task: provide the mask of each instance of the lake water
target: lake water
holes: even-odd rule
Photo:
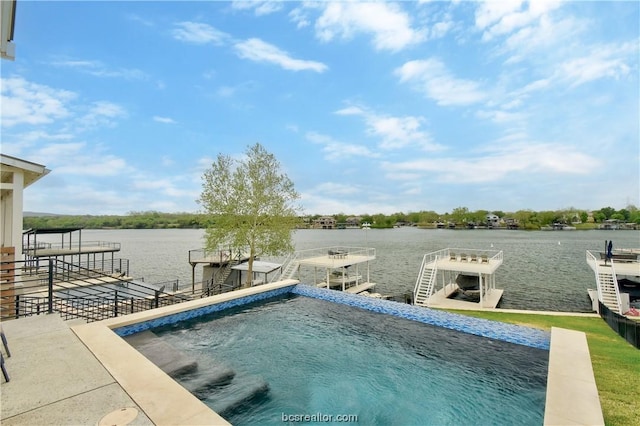
[[[294,242],[297,250],[337,246],[376,248],[376,260],[371,263],[371,280],[377,283],[376,291],[385,294],[397,294],[413,291],[424,254],[445,248],[485,249],[504,250],[504,262],[496,273],[496,286],[505,290],[500,307],[514,309],[571,311],[580,312],[591,311],[586,289],[595,287],[595,278],[585,259],[587,250],[603,250],[605,240],[613,240],[614,248],[640,247],[640,231],[526,231],[504,230],[448,230],[408,228],[391,229],[299,230],[294,232]],[[179,279],[182,286],[191,283],[191,267],[188,262],[188,251],[204,247],[204,231],[191,229],[171,229],[167,230],[82,230],[82,241],[105,241],[122,243],[118,257],[130,259],[130,274],[151,283]],[[196,282],[200,280],[201,268],[196,268]]]

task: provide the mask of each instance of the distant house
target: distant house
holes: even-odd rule
[[[361,223],[361,220],[362,218],[358,216],[351,216],[353,217],[348,217],[346,220],[346,227],[351,228],[359,228]]]
[[[336,226],[336,221],[333,217],[329,216],[325,216],[314,220],[314,222],[313,227],[317,229],[334,229]]]
[[[519,227],[519,223],[517,219],[511,218],[505,218],[505,223],[508,229],[518,229]]]
[[[487,214],[486,217],[486,222],[488,227],[498,227],[499,225],[500,219],[497,215],[493,214]]]

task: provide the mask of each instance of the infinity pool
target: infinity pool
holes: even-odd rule
[[[235,425],[285,424],[298,415],[315,415],[326,420],[330,416],[356,416],[359,424],[439,425],[504,424],[539,425],[543,423],[549,350],[500,341],[323,300],[287,293],[277,297],[200,316],[151,329],[154,333],[176,348],[196,359],[230,368],[236,373],[231,383],[197,396]],[[233,397],[224,393],[227,386],[230,393],[246,390],[256,385],[261,390],[241,402],[225,407],[220,403]]]

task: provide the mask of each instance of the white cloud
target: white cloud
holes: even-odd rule
[[[480,2],[476,11],[476,27],[483,31],[483,40],[487,41],[499,36],[507,35],[519,29],[527,26],[544,17],[550,12],[560,7],[561,2],[549,0],[537,0],[529,2],[515,1],[492,1]]]
[[[160,123],[171,124],[175,124],[176,122],[172,118],[168,117],[155,116],[154,115],[153,120]]]
[[[436,39],[445,37],[450,31],[454,26],[454,22],[450,20],[446,21],[441,21],[436,23],[431,27],[430,34],[430,39]]]
[[[512,174],[525,172],[533,175],[574,174],[586,175],[593,172],[598,168],[600,163],[596,158],[577,151],[573,147],[547,143],[515,143],[505,145],[486,151],[484,156],[461,158],[453,157],[429,158],[417,159],[396,163],[387,162],[382,165],[388,172],[390,178],[398,173],[415,173],[436,175],[437,181],[455,183],[463,182],[467,184],[500,181]]]
[[[379,157],[379,154],[373,152],[367,147],[363,145],[351,144],[340,142],[335,140],[329,136],[320,134],[316,132],[306,132],[306,139],[312,142],[323,146],[323,151],[325,154],[325,159],[332,161],[344,160],[353,157],[363,157],[374,158]]]
[[[0,98],[2,107],[1,124],[4,128],[21,124],[36,125],[52,123],[57,119],[65,118],[71,114],[66,104],[77,96],[70,91],[51,88],[47,86],[27,81],[21,77],[0,78]]]
[[[291,10],[288,15],[291,20],[295,23],[298,29],[306,27],[310,25],[311,21],[303,8],[296,8]]]
[[[232,8],[240,10],[254,10],[255,15],[258,16],[266,15],[277,12],[283,9],[283,4],[281,1],[265,0],[234,0],[232,3]]]
[[[265,62],[277,65],[287,70],[298,71],[309,70],[321,73],[329,68],[324,64],[319,62],[292,58],[288,53],[275,46],[256,38],[252,38],[245,41],[239,42],[234,45],[239,57],[257,62]]]
[[[487,119],[495,123],[504,123],[517,122],[521,121],[525,118],[525,114],[521,113],[506,111],[502,109],[500,110],[480,110],[476,112],[476,116],[482,119]]]
[[[401,9],[399,4],[379,2],[333,2],[327,3],[322,14],[315,23],[316,35],[321,41],[329,42],[336,38],[341,38],[347,40],[360,33],[372,34],[374,47],[378,50],[384,50],[397,51],[425,40],[427,35],[424,30],[412,28],[410,16]]]
[[[32,151],[29,157],[34,159],[33,161],[40,162],[47,165],[57,176],[68,175],[93,176],[115,176],[120,175],[127,170],[126,160],[110,154],[105,153],[102,149],[90,146],[83,142],[70,142],[68,143],[55,143],[46,145]]]
[[[139,23],[147,27],[153,27],[154,25],[153,21],[150,20],[146,18],[140,17],[142,16],[135,14],[131,13],[126,15],[126,18],[131,21]]]
[[[592,47],[588,55],[568,60],[562,63],[559,68],[560,77],[569,81],[571,86],[577,86],[592,81],[603,78],[608,78],[619,79],[630,75],[633,68],[632,61],[637,68],[638,41],[620,44],[598,45]],[[636,67],[636,76],[638,71]]]
[[[486,99],[487,95],[482,89],[480,84],[474,81],[457,78],[452,75],[441,61],[434,58],[423,60],[416,60],[407,62],[393,72],[399,77],[401,82],[411,84],[417,91],[421,92],[426,96],[435,100],[438,104],[443,106],[456,105],[468,105],[480,102]]]
[[[432,151],[444,148],[434,143],[429,133],[421,129],[425,120],[421,117],[407,116],[399,117],[377,114],[363,107],[353,106],[348,107],[335,112],[339,115],[357,115],[363,117],[366,125],[368,134],[375,137],[380,138],[379,147],[384,150],[391,150],[400,149],[410,146],[416,146],[424,150]]]
[[[115,124],[115,119],[119,118],[126,117],[127,113],[124,108],[114,103],[106,101],[95,101],[89,107],[87,113],[78,118],[77,130],[85,130],[100,126],[111,126]]]
[[[130,69],[124,68],[110,69],[100,61],[94,60],[85,60],[67,59],[65,60],[59,60],[51,62],[51,65],[61,68],[66,68],[98,77],[113,78],[122,78],[128,80],[142,80],[147,78],[147,75],[142,71],[138,69]]]
[[[120,106],[114,103],[106,101],[98,101],[93,103],[93,105],[90,109],[90,114],[94,116],[100,116],[104,117],[113,118],[125,115],[125,110]]]
[[[208,44],[221,45],[225,42],[229,35],[207,24],[203,23],[185,21],[174,24],[177,27],[172,32],[173,37],[178,40],[195,44]]]
[[[497,23],[505,16],[507,16],[520,10],[524,2],[521,0],[513,0],[511,1],[490,1],[479,3],[475,15],[475,23],[477,28],[483,30]]]
[[[336,114],[341,115],[363,115],[365,112],[362,108],[354,106],[350,106],[337,111],[336,110]]]

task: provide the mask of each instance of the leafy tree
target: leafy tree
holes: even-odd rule
[[[596,211],[598,212],[594,212],[593,215],[595,221],[600,223],[605,221],[607,218],[605,214],[600,211]]]
[[[587,223],[589,215],[588,214],[586,211],[581,211],[580,214],[580,219],[582,223]]]
[[[250,287],[253,275],[253,264],[255,257],[263,255],[277,255],[293,251],[293,246],[291,232],[299,222],[299,207],[293,204],[299,197],[291,180],[280,171],[280,165],[274,155],[266,151],[264,147],[258,143],[247,148],[245,157],[239,160],[220,154],[210,168],[203,173],[203,190],[198,201],[206,213],[214,219],[214,226],[206,229],[206,249],[211,250],[227,244],[237,251],[249,249],[248,271],[245,286]]]
[[[456,207],[458,208],[454,208],[449,218],[452,221],[459,224],[463,223],[468,221],[470,217],[470,213],[467,207]]]
[[[615,209],[614,209],[611,207],[600,208],[599,212],[603,214],[607,220],[611,218],[611,216],[615,213]]]

